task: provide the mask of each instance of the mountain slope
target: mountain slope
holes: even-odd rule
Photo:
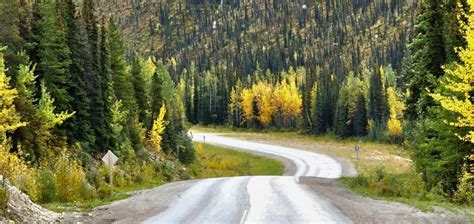
[[[181,68],[187,68],[195,61],[199,71],[203,71],[215,67],[225,74],[249,74],[259,68],[263,70],[270,69],[274,72],[303,65],[308,68],[320,67],[324,71],[343,77],[350,71],[359,71],[362,67],[392,64],[395,68],[399,68],[404,46],[412,34],[416,3],[412,0],[328,0],[306,1],[271,0],[236,1],[193,1],[189,0],[169,1],[160,0],[152,1],[126,1],[120,0],[112,1],[98,0],[99,12],[104,16],[113,16],[118,22],[123,32],[129,55],[134,51],[167,59],[173,57],[176,62],[176,74],[180,74]]]

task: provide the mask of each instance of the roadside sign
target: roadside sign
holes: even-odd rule
[[[109,149],[108,151],[104,156],[102,159],[102,160],[105,164],[107,167],[111,167],[118,161],[118,157],[112,152]]]
[[[354,150],[357,152],[361,151],[360,150],[360,146],[356,145],[358,146],[355,146]]]
[[[113,195],[113,168],[114,164],[118,161],[118,157],[112,152],[109,149],[108,151],[104,156],[102,159],[102,160],[109,169],[109,180],[111,192],[110,195]]]
[[[358,145],[357,144],[354,148],[355,151],[357,156],[357,159],[359,159],[360,146]]]

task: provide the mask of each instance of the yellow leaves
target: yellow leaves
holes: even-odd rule
[[[61,202],[70,202],[79,201],[81,198],[81,191],[84,186],[85,182],[85,174],[80,164],[76,160],[71,159],[64,151],[54,165],[54,173],[56,181],[58,188],[58,197]]]
[[[396,118],[400,117],[405,109],[405,105],[402,100],[398,97],[396,92],[394,88],[392,87],[388,87],[387,90],[387,94],[389,107],[390,115],[391,118]]]
[[[296,79],[295,75],[287,77],[287,80],[283,80],[275,89],[273,93],[273,101],[275,105],[276,110],[279,115],[283,117],[285,123],[291,122],[292,124],[300,116],[302,108],[302,97],[297,88],[296,83]]]
[[[166,124],[167,126],[165,119],[164,121],[164,117],[166,113],[166,108],[164,104],[161,108],[158,116],[154,122],[151,130],[150,131],[150,143],[151,145],[158,153],[161,152],[161,147],[162,135],[165,129]]]
[[[257,118],[262,125],[266,126],[270,125],[272,117],[274,110],[274,108],[272,100],[272,95],[273,89],[271,85],[267,83],[261,82],[253,86],[252,90],[254,95],[254,100],[256,104],[257,108],[256,108],[258,111]]]
[[[474,127],[474,107],[472,103],[473,98],[470,94],[473,92],[474,76],[474,14],[468,14],[468,23],[463,25],[463,29],[465,30],[465,38],[467,42],[467,47],[463,49],[458,49],[458,53],[461,63],[454,63],[453,66],[445,69],[445,74],[444,78],[441,82],[441,87],[447,90],[440,93],[430,94],[440,105],[447,110],[457,114],[457,120],[450,125],[457,127],[466,127],[472,129],[464,136],[460,136],[461,139],[474,143],[474,131],[472,130]],[[471,9],[471,12],[474,12],[474,0],[468,0],[468,3]]]
[[[241,122],[241,118],[242,112],[241,113],[242,103],[241,94],[242,90],[242,86],[240,80],[239,80],[236,85],[232,88],[230,95],[229,110],[229,118],[232,123],[236,126],[240,126]]]
[[[402,127],[401,123],[398,119],[394,118],[392,118],[388,120],[387,124],[388,136],[391,138],[395,138],[401,136],[402,132]]]
[[[244,89],[241,94],[241,105],[243,118],[243,122],[249,122],[254,118],[253,111],[253,94],[251,89]]]
[[[231,94],[231,101],[229,108],[231,111],[236,108],[240,108],[242,115],[242,122],[246,123],[250,125],[255,121],[257,121],[264,127],[268,126],[274,121],[282,124],[286,127],[292,127],[296,124],[296,120],[300,117],[302,110],[302,98],[297,85],[297,78],[298,74],[291,68],[288,73],[282,73],[283,80],[274,87],[271,83],[260,81],[248,88],[238,91],[238,89],[233,88]],[[301,76],[301,70],[299,70]]]
[[[13,103],[18,94],[16,89],[10,87],[9,84],[10,78],[7,77],[5,73],[3,54],[0,51],[0,141],[6,139],[6,134],[14,131],[18,128],[26,125],[26,123],[20,121],[20,117],[16,111],[15,107]]]
[[[264,82],[260,82],[253,85],[251,89],[244,89],[241,95],[242,103],[241,103],[244,122],[250,122],[254,119],[258,120],[262,126],[266,126],[270,124],[273,112],[274,112],[272,100],[272,86],[269,84]]]

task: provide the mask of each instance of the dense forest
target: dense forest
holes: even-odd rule
[[[470,9],[466,0],[391,1],[387,0],[351,1],[340,0],[314,1],[258,0],[254,1],[113,1],[99,1],[99,12],[116,18],[127,42],[127,55],[132,56],[137,52],[146,57],[165,58],[185,108],[187,118],[191,123],[227,125],[245,128],[272,128],[295,129],[308,134],[334,134],[342,138],[357,137],[403,145],[412,153],[416,168],[422,175],[428,191],[440,191],[452,196],[460,184],[465,166],[472,167],[472,162],[468,158],[473,147],[471,139],[463,137],[472,133],[472,91],[464,89],[451,89],[447,80],[454,82],[461,80],[450,77],[457,72],[449,70],[467,63],[462,57],[462,49],[468,46],[467,27]],[[465,102],[457,111],[444,101],[454,98],[456,103]],[[467,78],[464,82],[472,82],[472,78]]]
[[[465,0],[337,0],[293,1],[284,0],[222,1],[138,1],[9,0],[0,2],[0,38],[2,61],[0,69],[2,140],[0,166],[5,175],[38,201],[65,201],[104,194],[108,187],[104,170],[99,164],[100,158],[108,149],[121,156],[119,180],[124,185],[162,175],[170,179],[188,176],[182,167],[194,160],[194,150],[186,132],[186,123],[225,125],[241,128],[297,130],[305,134],[324,135],[400,144],[411,153],[417,172],[421,173],[427,192],[437,192],[464,203],[468,189],[472,186],[472,175],[473,123],[471,58],[474,47],[474,30],[470,4]],[[69,185],[73,181],[84,183],[75,191],[61,192],[61,184]],[[71,169],[63,164],[75,164]]]
[[[167,68],[161,60],[142,60],[137,56],[127,61],[121,32],[112,18],[98,16],[93,0],[87,0],[79,9],[72,0],[58,1],[22,1],[13,0],[0,2],[0,42],[2,46],[0,51],[1,121],[0,170],[11,182],[30,195],[34,201],[45,203],[58,201],[71,202],[108,197],[110,193],[107,170],[100,160],[109,149],[121,158],[115,172],[116,186],[132,186],[139,183],[188,177],[182,166],[194,160],[194,150],[184,125],[185,118],[178,94]]]

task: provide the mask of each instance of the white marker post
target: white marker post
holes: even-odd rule
[[[117,162],[118,158],[114,153],[109,150],[108,151],[104,156],[102,159],[102,160],[104,163],[109,169],[109,180],[111,188],[111,196],[113,193],[113,167],[116,162]]]

